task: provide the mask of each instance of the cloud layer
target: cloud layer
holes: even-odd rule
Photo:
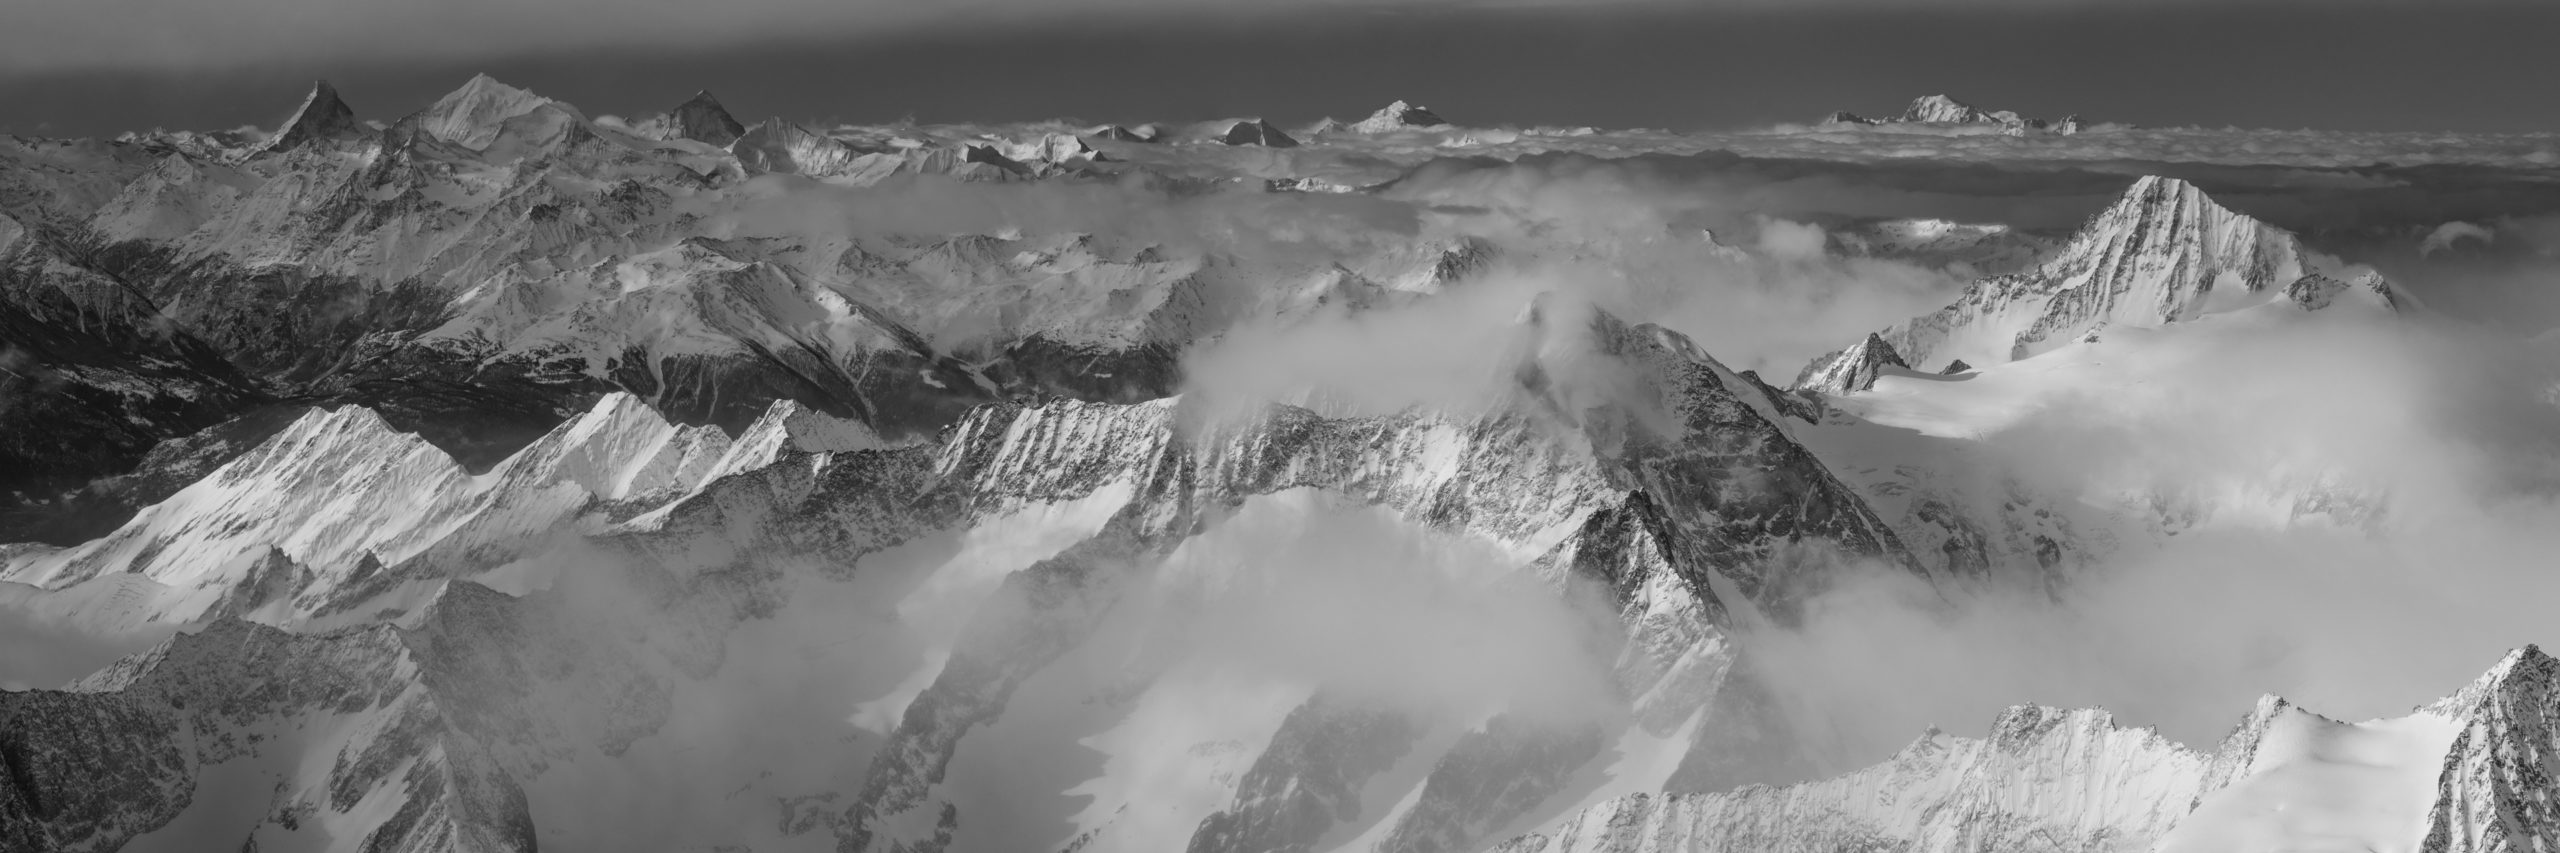
[[[1930,725],[1974,735],[2003,707],[2018,703],[2107,708],[2124,724],[2153,726],[2191,746],[2209,749],[2261,693],[2277,693],[2320,713],[2351,720],[2398,715],[2456,689],[2513,647],[2560,642],[2545,605],[2560,593],[2549,556],[2560,548],[2560,412],[2545,400],[2560,361],[2471,327],[2411,318],[2365,324],[2301,313],[2292,324],[2235,324],[2220,318],[2147,336],[2119,335],[2100,368],[2058,385],[2026,419],[1981,441],[2049,494],[2092,501],[2136,522],[2147,510],[2204,521],[2170,538],[2127,536],[2121,549],[2058,590],[1974,590],[1949,604],[1905,575],[1875,569],[1813,603],[1803,629],[1759,635],[1762,664],[1799,712],[1820,723],[1842,768],[1879,759]],[[2326,490],[2342,500],[2375,504],[2379,513],[2280,518],[2292,500]]]

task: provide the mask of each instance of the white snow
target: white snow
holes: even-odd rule
[[[630,394],[616,393],[482,474],[473,475],[418,436],[399,432],[370,410],[354,406],[307,413],[281,433],[156,505],[146,508],[112,534],[75,548],[14,553],[0,578],[53,589],[119,573],[138,573],[158,586],[125,592],[124,600],[146,594],[150,601],[131,622],[198,619],[235,588],[270,548],[320,574],[316,584],[295,590],[296,601],[256,609],[250,616],[277,624],[296,623],[302,608],[333,593],[367,556],[387,566],[437,549],[454,552],[525,547],[570,520],[594,498],[670,504],[722,475],[765,463],[803,436],[820,447],[860,447],[861,436],[835,419],[780,403],[743,454],[716,428],[672,425]],[[517,586],[540,586],[541,578],[512,578]]]
[[[2431,713],[2355,724],[2334,721],[2291,707],[2268,728],[2246,777],[2207,797],[2159,843],[2158,853],[2326,853],[2413,853],[2421,847],[2447,749],[2462,729],[2461,722]]]

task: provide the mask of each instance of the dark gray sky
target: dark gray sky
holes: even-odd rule
[[[157,127],[208,129],[279,121],[314,77],[329,77],[363,117],[389,119],[421,107],[479,70],[602,114],[664,110],[699,88],[711,88],[742,118],[962,121],[1069,117],[1128,121],[1258,114],[1285,121],[1358,116],[1396,97],[1422,102],[1458,123],[1730,128],[1814,119],[1833,109],[1889,113],[1915,95],[1943,92],[1985,107],[2145,124],[2391,130],[2560,131],[2560,50],[2560,3],[2520,0],[2286,2],[2282,0],[1849,0],[1457,5],[1410,0],[1380,6],[1299,0],[1250,7],[1234,0],[1044,0],[1044,18],[1023,18],[1012,1],[754,0],[720,3],[661,0],[436,0],[438,14],[478,23],[436,26],[420,0],[8,0],[32,4],[0,43],[0,132],[84,135]],[[196,7],[317,17],[303,28],[199,23]],[[551,10],[468,18],[479,6]],[[706,9],[735,13],[716,25],[701,22]],[[29,50],[32,40],[86,45]]]

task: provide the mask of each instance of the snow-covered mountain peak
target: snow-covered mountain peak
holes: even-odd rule
[[[542,472],[542,476],[567,479],[598,498],[617,500],[696,485],[730,448],[731,441],[715,427],[673,425],[637,395],[619,391],[605,396],[586,412],[529,448],[506,466],[509,470],[556,465],[556,473]],[[544,450],[557,446],[559,455],[556,461],[544,459]]]
[[[832,416],[793,400],[785,399],[774,402],[763,415],[740,434],[734,443],[733,458],[722,467],[732,470],[745,470],[765,464],[785,452],[834,453],[883,448],[889,443],[858,421]]]
[[[1426,107],[1397,100],[1362,120],[1348,125],[1346,129],[1352,132],[1368,134],[1385,133],[1408,129],[1439,127],[1449,124]]]
[[[2084,226],[2045,269],[2063,277],[2089,275],[2086,287],[2143,278],[2164,287],[2157,295],[2154,323],[2193,318],[2209,309],[2207,298],[2234,292],[2259,293],[2285,286],[2313,271],[2305,249],[2292,234],[2218,204],[2193,183],[2170,177],[2145,176]]]
[[[362,136],[366,131],[357,121],[351,108],[343,102],[335,88],[325,80],[318,80],[299,107],[279,127],[275,134],[254,150],[259,153],[291,150],[316,141],[350,139]]]
[[[419,594],[391,568],[415,558],[450,567],[488,564],[527,546],[596,502],[613,503],[626,517],[677,501],[720,476],[767,466],[786,453],[866,449],[884,446],[862,426],[780,402],[735,442],[717,427],[675,425],[635,394],[616,391],[477,476],[416,435],[400,432],[370,408],[310,409],[278,433],[157,505],[145,509],[112,534],[78,547],[16,554],[0,570],[0,578],[58,591],[113,573],[139,574],[154,583],[141,606],[149,618],[181,622],[218,615],[242,615],[277,624],[294,624],[388,594]]]
[[[1917,98],[1909,104],[1899,118],[1903,121],[1937,123],[1976,123],[1989,120],[1989,114],[1941,93]]]
[[[2252,276],[2251,289],[2265,287],[2269,277],[2300,273],[2302,248],[2292,234],[2220,205],[2194,184],[2178,178],[2150,175],[2138,179],[2112,205],[2092,218],[2066,247],[2057,263],[2104,262],[2106,253],[2193,251],[2199,261]]]
[[[428,107],[420,116],[420,128],[437,138],[476,150],[486,146],[501,132],[504,121],[547,105],[574,110],[531,92],[502,83],[486,74],[478,74]]]
[[[1914,99],[1900,114],[1889,118],[1869,119],[1847,111],[1835,111],[1818,123],[1824,127],[1912,125],[1963,131],[1969,127],[1977,127],[2021,137],[2033,132],[2047,132],[2065,135],[2079,133],[2085,128],[2076,114],[2059,122],[2027,117],[2010,110],[1984,110],[1942,94],[1933,94]]]
[[[1889,368],[1908,369],[1908,365],[1887,341],[1877,334],[1870,334],[1860,343],[1814,360],[1796,378],[1793,388],[1831,394],[1845,394],[1873,388],[1876,378]]]
[[[2471,713],[2504,696],[2548,694],[2560,689],[2560,661],[2540,649],[2538,645],[2529,645],[2509,652],[2481,676],[2454,693],[2420,710],[2452,716]]]
[[[2093,217],[2049,261],[2027,272],[1977,280],[1951,305],[1880,333],[1911,368],[1926,370],[1955,358],[1981,366],[2029,357],[2076,341],[2105,326],[2155,327],[2285,301],[2304,309],[2324,309],[2343,299],[2388,310],[2408,304],[2406,298],[2378,276],[2309,251],[2291,233],[2225,207],[2189,181],[2146,175]]]

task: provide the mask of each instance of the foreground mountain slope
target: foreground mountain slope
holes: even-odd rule
[[[2558,662],[2530,646],[2507,656],[2471,685],[2406,717],[2353,724],[2330,721],[2270,695],[2212,752],[2189,751],[2147,730],[2119,728],[2103,711],[2065,711],[2021,705],[2002,714],[1986,739],[1953,738],[1931,731],[1886,764],[1825,782],[1706,795],[1634,796],[1610,802],[1495,850],[1595,853],[1705,849],[2050,850],[2144,850],[2322,849],[2341,845],[2368,850],[2493,851],[2542,849],[2560,841],[2560,826],[2547,811],[2548,773],[2558,741],[2540,719],[2560,702],[2551,677]]]

